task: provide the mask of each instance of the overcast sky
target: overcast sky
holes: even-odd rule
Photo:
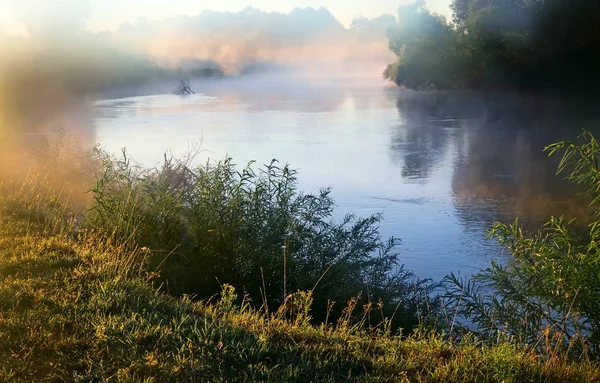
[[[168,17],[180,15],[196,15],[207,9],[218,11],[239,11],[249,6],[255,7],[268,12],[272,11],[286,13],[297,7],[312,7],[317,8],[323,6],[329,9],[337,19],[347,26],[355,16],[375,17],[384,13],[396,15],[397,8],[400,4],[413,2],[410,0],[362,0],[358,1],[338,0],[89,0],[91,4],[91,11],[87,25],[89,29],[96,30],[115,29],[125,22],[133,22],[140,17],[144,17],[150,20],[162,20]],[[18,22],[12,2],[21,0],[0,0],[0,24],[6,31],[23,33],[23,28]],[[451,13],[449,9],[450,0],[425,0],[432,11],[449,17]],[[33,0],[46,3],[51,2],[64,3],[68,1],[87,1],[85,0]]]

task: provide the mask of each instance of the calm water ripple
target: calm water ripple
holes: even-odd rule
[[[202,94],[183,98],[171,95],[143,96],[96,102],[95,139],[108,150],[117,153],[124,146],[137,161],[150,166],[160,162],[165,149],[177,154],[185,153],[193,143],[200,143],[204,150],[197,160],[220,159],[229,154],[240,165],[254,159],[263,164],[274,158],[298,168],[301,189],[313,192],[324,186],[331,187],[338,206],[338,218],[349,212],[361,215],[383,212],[382,235],[401,237],[400,254],[403,263],[422,277],[441,278],[450,271],[468,275],[489,265],[490,260],[506,257],[494,242],[486,239],[488,227],[496,220],[513,220],[518,214],[524,222],[531,225],[550,215],[585,216],[584,202],[570,197],[572,186],[554,176],[556,161],[547,159],[542,150],[548,143],[576,136],[581,128],[592,128],[599,119],[589,117],[573,119],[571,115],[583,116],[576,108],[549,100],[544,101],[501,95],[414,93],[383,86],[295,87],[271,84],[267,89],[257,84],[243,87],[209,84]]]

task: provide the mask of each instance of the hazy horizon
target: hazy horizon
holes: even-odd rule
[[[51,0],[56,9],[69,7],[69,11],[80,12],[85,20],[84,27],[91,32],[106,31],[114,31],[128,24],[134,23],[138,20],[156,21],[160,22],[180,16],[196,16],[205,11],[226,12],[240,12],[248,8],[254,8],[264,12],[288,14],[298,8],[326,8],[345,28],[349,27],[354,18],[361,17],[372,18],[389,14],[397,16],[397,10],[400,5],[414,2],[414,0],[376,0],[366,3],[355,4],[351,6],[340,0],[314,0],[292,1],[255,0],[249,3],[245,0],[233,0],[225,2],[206,1],[201,4],[190,0],[174,0],[167,3],[159,0],[135,1],[97,0]],[[30,10],[49,5],[49,0],[1,0],[0,5],[0,28],[11,34],[27,35],[27,29],[19,14],[19,10],[27,9],[28,14]],[[431,11],[442,15],[451,20],[450,0],[425,0]],[[38,11],[45,17],[48,12]]]

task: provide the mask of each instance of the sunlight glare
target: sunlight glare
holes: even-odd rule
[[[11,34],[25,36],[27,35],[27,31],[25,27],[16,20],[14,13],[8,0],[0,0],[0,33],[5,32]]]

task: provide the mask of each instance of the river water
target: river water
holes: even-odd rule
[[[196,161],[219,160],[229,154],[241,166],[254,159],[261,164],[276,159],[298,169],[300,189],[311,193],[322,187],[330,187],[337,204],[336,219],[350,212],[362,216],[382,212],[381,235],[401,238],[399,250],[401,262],[421,277],[440,279],[450,271],[468,275],[488,266],[491,259],[505,261],[507,257],[493,240],[487,240],[487,230],[495,220],[509,221],[518,216],[523,223],[532,227],[547,216],[565,214],[585,219],[585,203],[572,196],[572,186],[554,175],[557,160],[549,160],[542,151],[545,145],[561,139],[574,138],[581,128],[594,128],[594,118],[572,120],[572,107],[559,102],[504,94],[489,95],[458,93],[415,93],[377,82],[366,83],[350,79],[329,82],[279,78],[212,80],[195,84],[198,94],[187,97],[171,95],[164,89],[144,93],[166,93],[97,101],[94,139],[111,152],[120,153],[122,147],[139,162],[148,166],[159,164],[166,149],[179,156],[198,144],[203,149]]]

